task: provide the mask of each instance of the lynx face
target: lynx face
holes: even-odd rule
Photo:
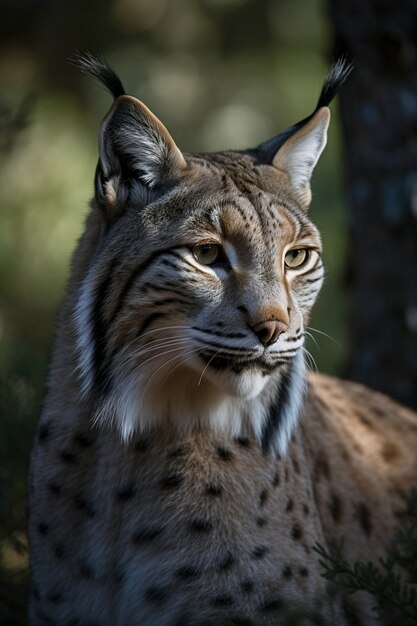
[[[309,181],[313,169],[325,144],[329,117],[328,102],[331,74],[313,115],[255,150],[196,155],[182,154],[160,121],[139,101],[124,94],[120,84],[110,85],[116,99],[100,130],[100,161],[97,169],[95,206],[101,223],[97,246],[79,288],[74,318],[83,399],[94,404],[96,420],[114,422],[124,438],[157,422],[169,423],[178,428],[210,427],[236,435],[250,429],[264,443],[284,452],[302,402],[304,325],[321,286],[323,274],[319,234],[306,215],[311,197]],[[99,72],[106,85],[116,78],[103,66]],[[271,411],[279,396],[280,410]]]

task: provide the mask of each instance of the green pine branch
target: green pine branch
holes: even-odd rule
[[[382,621],[397,615],[405,626],[417,626],[417,490],[413,489],[405,499],[406,508],[398,513],[399,524],[394,533],[390,547],[385,558],[380,559],[378,564],[360,561],[351,564],[341,555],[340,551],[329,552],[322,545],[318,544],[313,548],[319,556],[319,562],[323,569],[322,576],[333,583],[336,587],[348,594],[352,594],[358,591],[365,591],[371,594],[375,603],[373,607]]]

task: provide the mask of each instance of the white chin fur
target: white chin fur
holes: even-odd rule
[[[209,427],[219,433],[238,436],[247,425],[247,415],[259,424],[251,424],[255,433],[261,430],[265,411],[264,403],[258,397],[271,377],[262,375],[254,369],[240,374],[235,374],[228,370],[212,370],[198,359],[192,363],[175,369],[172,376],[165,377],[166,371],[161,369],[160,376],[156,376],[148,386],[149,375],[131,374],[125,377],[121,371],[113,383],[112,390],[101,402],[95,417],[97,423],[111,423],[116,426],[124,440],[128,440],[136,433],[142,432],[157,424],[166,425],[168,421],[184,432],[197,426]]]
[[[244,399],[252,399],[259,395],[271,377],[262,375],[257,369],[252,368],[241,373],[237,374],[227,370],[216,371],[209,368],[204,375],[223,392],[234,397]]]
[[[227,370],[213,370],[195,362],[192,367],[184,365],[175,369],[172,376],[165,377],[163,371],[148,385],[149,375],[132,374],[126,376],[120,371],[118,376],[113,380],[112,391],[101,400],[94,419],[98,424],[111,423],[118,429],[123,440],[127,441],[135,435],[150,429],[154,426],[174,426],[182,433],[190,432],[196,427],[208,428],[222,436],[233,437],[252,432],[260,443],[269,408],[276,400],[280,376],[264,376],[255,369],[236,374]],[[279,454],[284,454],[298,419],[302,404],[303,393],[297,389],[298,374],[291,385],[294,400],[285,409],[279,431],[276,435],[276,443],[273,447]],[[303,379],[302,368],[298,373]]]

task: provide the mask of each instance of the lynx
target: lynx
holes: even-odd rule
[[[313,545],[340,546],[346,559],[375,559],[384,554],[401,503],[400,494],[416,480],[417,415],[379,394],[353,383],[306,373],[303,347],[309,315],[323,281],[320,235],[308,216],[311,174],[325,145],[330,114],[328,106],[350,71],[343,61],[335,63],[326,78],[314,113],[255,149],[191,155],[180,150],[163,125],[140,100],[126,94],[118,76],[100,59],[88,54],[77,61],[82,69],[101,80],[115,99],[100,128],[94,198],[83,235],[74,254],[68,291],[59,321],[46,399],[31,460],[29,533],[32,579],[30,618],[33,625],[163,626],[324,624],[341,626],[374,624],[371,599],[365,594],[346,597],[329,594]]]

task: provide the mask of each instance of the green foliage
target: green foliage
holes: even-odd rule
[[[341,555],[340,551],[330,552],[318,543],[314,549],[321,558],[319,562],[323,568],[323,576],[343,592],[350,594],[360,591],[365,591],[371,594],[375,602],[374,609],[383,623],[401,624],[405,626],[417,626],[417,489],[413,489],[405,499],[406,507],[397,513],[399,524],[395,531],[389,548],[386,557],[379,559],[379,564],[359,561],[351,564]]]

